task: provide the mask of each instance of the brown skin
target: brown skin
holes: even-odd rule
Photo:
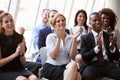
[[[102,26],[100,25],[102,25],[101,18],[99,14],[93,14],[95,15],[91,15],[90,18],[90,22],[89,22],[95,32],[96,31],[98,33],[102,30]]]
[[[110,26],[109,25],[110,21],[110,17],[108,15],[104,14],[102,14],[101,17],[102,22],[102,26],[103,30],[108,30],[106,31],[111,32]]]
[[[93,30],[97,32],[98,33],[100,33],[102,29],[102,25],[101,16],[98,14],[94,14],[90,16],[90,25],[92,26]],[[115,36],[111,36],[109,40],[110,40],[111,44],[110,46],[111,50],[113,50],[116,42],[116,40]],[[99,41],[98,46],[101,47],[101,42],[102,44],[101,39],[100,40],[99,38],[98,43]]]

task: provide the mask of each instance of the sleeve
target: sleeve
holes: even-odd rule
[[[45,46],[45,41],[46,41],[45,37],[45,33],[41,30],[39,31],[38,42],[38,47],[39,49],[44,46]]]
[[[53,42],[57,42],[53,39],[53,37],[52,33],[48,35],[46,41],[46,43],[47,53],[51,53],[55,47],[55,43]]]

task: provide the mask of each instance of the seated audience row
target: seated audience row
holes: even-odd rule
[[[119,73],[120,73],[119,60],[120,55],[119,53],[120,47],[119,43],[120,39],[120,33],[119,31],[115,29],[115,27],[117,23],[117,18],[116,14],[110,9],[108,8],[104,8],[97,12],[92,12],[89,17],[90,30],[86,23],[87,21],[87,14],[85,10],[78,10],[78,11],[75,16],[75,22],[74,26],[70,28],[70,30],[66,29],[66,19],[63,14],[61,14],[56,10],[52,10],[46,9],[49,10],[45,12],[46,16],[43,16],[46,21],[47,26],[43,28],[38,30],[36,34],[37,35],[35,39],[33,40],[37,41],[38,46],[39,50],[40,48],[45,46],[47,50],[47,59],[42,72],[42,76],[50,80],[95,80],[101,77],[108,77],[116,80],[120,80]],[[13,18],[11,14],[3,11],[0,15],[0,76],[1,74],[0,80],[25,80],[23,79],[32,80],[38,80],[38,79],[33,73],[29,71],[24,68],[25,64],[25,57],[24,55],[26,50],[24,37],[15,31],[15,26]],[[40,54],[37,59],[37,62],[40,62]]]

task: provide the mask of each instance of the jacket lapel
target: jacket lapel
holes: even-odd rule
[[[90,32],[88,36],[88,37],[87,41],[88,40],[90,44],[90,47],[95,47],[95,40],[92,32]],[[93,42],[94,42],[94,43],[93,44]]]

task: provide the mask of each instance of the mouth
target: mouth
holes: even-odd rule
[[[98,25],[95,26],[100,27],[102,26],[98,24]]]
[[[58,29],[62,30],[64,28],[61,27]]]
[[[100,25],[96,25],[97,29],[101,29],[102,26]]]
[[[108,22],[103,22],[103,25],[108,25]]]

